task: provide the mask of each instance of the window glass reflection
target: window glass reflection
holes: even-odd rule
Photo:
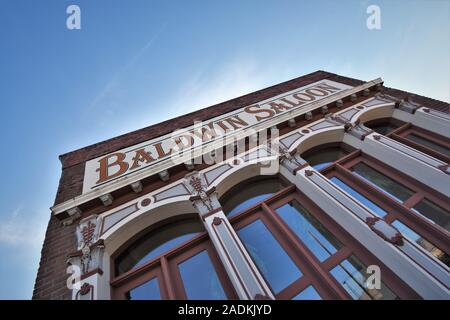
[[[450,156],[450,149],[443,146],[423,137],[412,133],[407,135],[406,135],[405,139],[406,138],[421,145],[425,146],[433,150],[445,155]]]
[[[133,300],[160,300],[161,298],[159,286],[157,278],[153,278],[153,279],[133,289],[127,294],[127,298]]]
[[[278,293],[303,275],[301,272],[261,220],[258,220],[236,231],[240,238],[256,264],[275,292]]]
[[[287,186],[285,182],[277,177],[262,179],[250,179],[241,183],[226,193],[220,200],[224,212],[229,218],[244,210],[266,199],[275,193],[281,190]]]
[[[358,201],[363,204],[375,214],[379,216],[379,217],[383,217],[388,213],[374,203],[352,188],[339,179],[335,177],[333,177],[329,179],[331,181],[339,187],[345,191]]]
[[[138,240],[133,244],[117,258],[115,262],[116,266],[116,274],[119,275],[143,264],[176,247],[182,243],[194,237],[204,230],[202,224],[196,220],[187,219],[180,221],[171,223],[150,232]]]
[[[380,122],[382,123],[372,124],[365,124],[366,126],[370,128],[376,132],[380,134],[385,135],[398,128],[400,126],[391,122]]]
[[[307,210],[295,200],[276,209],[276,211],[282,219],[294,232],[300,239],[317,258],[321,263],[330,256],[336,253],[338,249],[342,247],[342,244]]]
[[[185,290],[188,299],[195,300],[221,300],[228,299],[223,289],[214,267],[206,250],[199,253],[178,265],[178,266]]]
[[[408,239],[413,242],[417,244],[430,254],[439,260],[447,266],[450,267],[450,256],[446,253],[425,239],[414,231],[398,220],[396,220],[391,224],[395,227]]]
[[[414,194],[414,192],[404,186],[400,184],[376,170],[370,167],[364,163],[361,162],[352,167],[352,171],[358,176],[372,185],[395,199],[400,202],[404,201]]]
[[[315,289],[314,287],[310,285],[296,296],[291,299],[294,300],[322,300],[322,299],[319,294]]]
[[[303,154],[301,156],[304,160],[308,162],[308,164],[317,170],[320,170],[331,164],[341,158],[347,154],[340,146],[335,146],[333,147],[328,147],[310,152],[307,151]]]
[[[424,217],[431,222],[436,224],[442,227],[448,231],[450,231],[450,212],[438,206],[427,199],[424,199],[417,204],[411,209],[415,212],[419,214]]]
[[[351,256],[340,263],[330,271],[333,276],[354,300],[388,300],[399,299],[381,280],[381,288],[377,289],[369,288],[367,279],[371,274],[366,273],[366,267],[356,256]]]

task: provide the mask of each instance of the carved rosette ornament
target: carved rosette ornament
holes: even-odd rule
[[[387,241],[395,245],[400,246],[404,244],[402,235],[396,228],[389,224],[383,219],[379,217],[370,217],[366,218],[366,223],[371,229],[373,231],[382,238]]]
[[[95,215],[81,221],[77,227],[77,251],[69,255],[68,263],[75,265],[80,267],[81,275],[82,276],[96,269],[101,270],[101,263],[104,245],[102,240],[99,240],[99,235],[101,220],[98,216]]]
[[[195,171],[185,176],[184,180],[184,184],[191,193],[193,195],[190,199],[195,207],[202,216],[216,209],[220,208],[220,204],[218,200],[218,196],[216,192],[214,187],[209,189],[205,178],[203,174]]]

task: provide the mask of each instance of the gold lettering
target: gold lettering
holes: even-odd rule
[[[270,105],[272,110],[274,110],[276,114],[278,114],[282,112],[282,110],[289,110],[292,108],[281,103],[275,103],[273,102],[268,104]]]
[[[232,126],[234,130],[238,129],[241,127],[249,126],[247,125],[249,124],[240,118],[239,119],[239,115],[235,115],[235,116],[225,119],[228,123],[229,124]]]
[[[124,153],[116,153],[106,156],[98,161],[99,163],[99,168],[95,170],[99,173],[99,180],[95,183],[98,184],[104,182],[115,177],[119,176],[128,170],[129,164],[123,160],[125,160],[126,154]],[[109,176],[109,168],[114,166],[119,166],[119,170],[115,173]],[[117,159],[113,162],[109,164],[109,159],[113,158],[114,157]]]
[[[154,159],[151,154],[143,149],[140,149],[135,152],[135,155],[132,160],[133,160],[133,164],[131,165],[130,170],[136,169],[136,168],[140,167],[140,162],[144,162],[149,163],[153,161],[154,161]]]
[[[270,118],[274,116],[275,114],[275,112],[273,110],[261,108],[260,107],[259,105],[253,105],[245,108],[244,109],[245,112],[251,114],[255,114],[256,116],[255,117],[258,122],[264,119]],[[257,114],[261,114],[261,113],[265,115],[256,115]],[[256,108],[258,109],[253,109]]]
[[[155,148],[157,152],[158,156],[158,158],[162,158],[166,156],[171,154],[172,152],[172,150],[170,150],[167,154],[164,150],[162,146],[162,142],[160,142],[152,146],[156,147]]]
[[[207,127],[202,127],[198,129],[194,130],[193,130],[190,132],[199,138],[202,139],[203,142],[210,140],[216,137],[217,137],[217,133],[214,128],[213,126],[213,122],[211,122],[207,124]]]
[[[315,99],[315,97],[313,95],[305,93],[295,93],[297,94],[293,94],[293,97],[298,100],[305,102],[314,101]]]

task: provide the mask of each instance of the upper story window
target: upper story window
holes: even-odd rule
[[[447,145],[446,145],[438,140],[433,140],[429,137],[424,136],[416,133],[410,133],[405,136],[405,138],[410,140],[420,145],[424,146],[442,154],[448,156],[450,156],[450,151],[448,143]]]
[[[166,219],[163,224],[157,224],[153,226],[151,231],[147,232],[120,254],[114,258],[115,276],[111,282],[114,299],[150,300],[169,299],[198,299],[211,300],[236,299],[236,294],[221,262],[197,214],[183,216],[177,220],[173,219]]]
[[[381,118],[383,119],[378,119],[370,121],[365,122],[364,125],[369,128],[380,134],[385,135],[389,134],[390,133],[398,128],[405,123],[401,121],[394,118]]]
[[[373,256],[355,240],[348,235],[330,218],[324,213],[301,192],[292,186],[263,201],[250,210],[243,212],[231,220],[232,225],[259,270],[265,279],[277,299],[310,300],[333,299],[400,299],[399,293],[405,294],[405,298],[411,297],[401,282],[386,268],[382,267],[384,277],[379,290],[368,289],[366,281],[368,275],[366,271],[368,265],[376,264],[382,266],[381,262],[375,261]]]
[[[270,176],[266,177],[260,177],[247,180],[234,187],[225,194],[220,200],[224,212],[229,218],[246,209],[251,207],[264,200],[286,187],[289,184],[277,176]]]
[[[115,270],[117,276],[132,269],[138,267],[185,242],[191,239],[195,236],[204,231],[203,225],[197,219],[194,218],[190,219],[185,219],[161,226],[156,230],[151,231],[136,241],[115,259]]]
[[[345,159],[336,163],[324,173],[331,181],[365,206],[375,214],[398,228],[405,237],[425,250],[431,257],[436,259],[443,264],[443,268],[448,270],[450,258],[449,240],[450,214],[448,198],[431,190],[417,181],[400,173],[377,160],[357,151]]]
[[[362,179],[366,181],[395,199],[400,202],[402,202],[410,198],[414,193],[413,191],[401,184],[387,176],[369,166],[362,161],[351,168],[353,173]]]
[[[312,148],[302,153],[301,156],[311,166],[317,170],[320,170],[330,165],[339,159],[350,153],[350,152],[354,150],[353,148],[343,143],[333,143],[329,144],[324,144],[317,147]]]
[[[447,163],[450,162],[450,139],[435,133],[416,126],[410,123],[405,123],[394,118],[384,118],[366,122],[364,125],[372,129],[376,132],[387,136],[424,153],[441,160]]]

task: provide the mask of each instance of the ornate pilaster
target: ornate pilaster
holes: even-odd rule
[[[351,126],[347,129],[347,133],[355,137],[360,140],[364,140],[366,136],[370,135],[373,131],[373,130],[367,127],[362,124],[355,124],[357,125]]]
[[[76,233],[77,239],[77,251],[69,254],[67,263],[72,266],[72,275],[74,284],[73,289],[73,298],[77,300],[94,299],[98,299],[98,292],[99,282],[103,274],[103,261],[104,245],[103,240],[99,239],[99,235],[101,224],[101,220],[96,214],[85,219],[81,220],[77,227]]]
[[[193,195],[190,199],[194,207],[198,212],[222,263],[223,264],[239,298],[243,300],[250,300],[257,299],[262,296],[274,300],[274,296],[254,263],[224,213],[218,200],[218,195],[214,188],[208,190],[206,181],[203,174],[196,172],[192,172],[185,177],[184,184]]]
[[[187,188],[193,195],[190,199],[195,207],[202,218],[206,215],[216,210],[221,208],[218,198],[217,194],[214,187],[207,190],[207,184],[204,175],[194,171],[186,176],[184,183]]]

